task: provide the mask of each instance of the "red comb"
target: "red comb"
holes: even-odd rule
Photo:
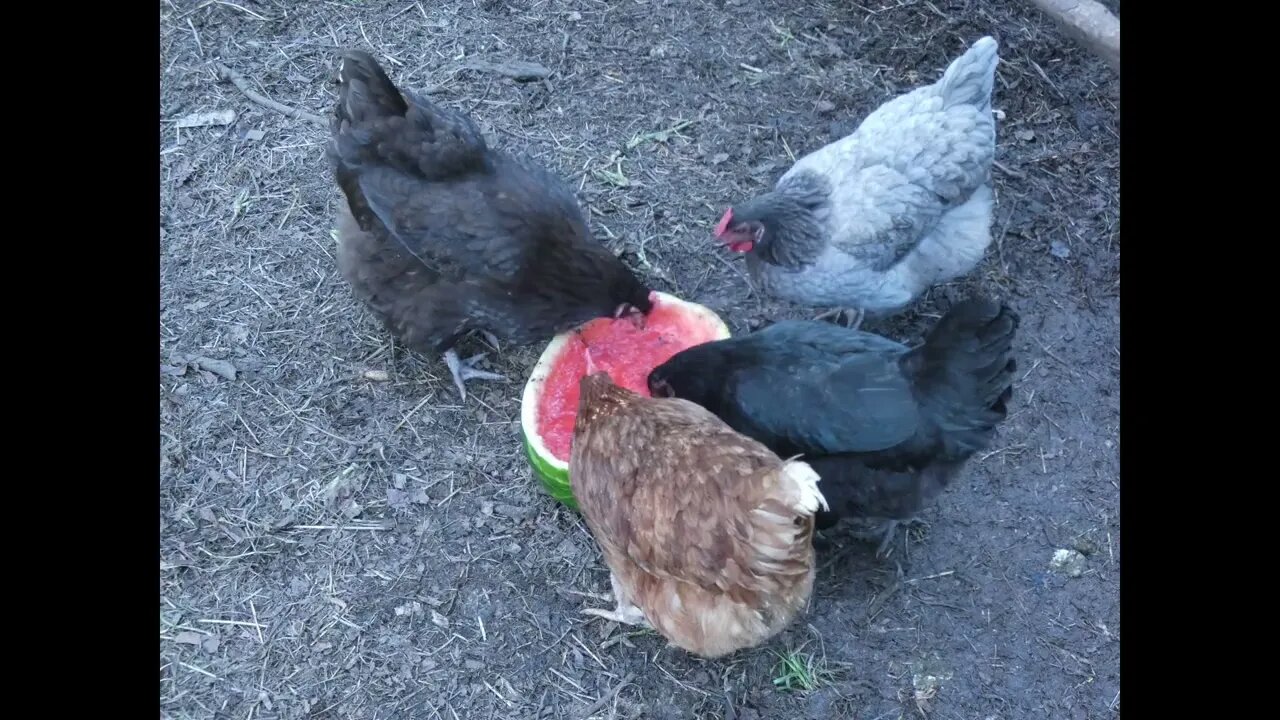
[[[722,217],[715,229],[714,233],[716,237],[719,237],[725,233],[733,217],[732,208],[728,208]]]

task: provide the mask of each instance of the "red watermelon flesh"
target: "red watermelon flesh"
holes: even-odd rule
[[[543,444],[557,459],[568,463],[579,396],[579,382],[587,370],[585,354],[589,345],[594,371],[607,371],[615,384],[648,397],[647,377],[652,370],[683,349],[716,339],[718,330],[680,305],[658,301],[646,319],[644,329],[638,328],[630,318],[597,318],[581,328],[581,342],[571,340],[565,347],[547,377],[537,408],[537,432]]]

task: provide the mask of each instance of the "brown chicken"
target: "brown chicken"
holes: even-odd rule
[[[404,344],[419,351],[443,353],[461,395],[465,398],[465,380],[501,378],[473,366],[479,356],[461,361],[453,346],[473,330],[520,345],[537,341],[597,317],[629,315],[639,323],[652,307],[649,288],[612,252],[593,237],[572,191],[559,179],[527,159],[490,148],[469,116],[436,105],[411,91],[398,89],[370,54],[352,49],[342,55],[328,157],[346,201],[339,203],[338,266],[356,294]]]
[[[710,659],[763,643],[790,623],[809,599],[815,572],[812,541],[815,512],[828,506],[817,486],[820,477],[803,461],[783,461],[763,445],[736,432],[703,407],[678,398],[647,398],[615,385],[605,372],[594,373],[582,378],[569,472],[575,497],[610,569],[615,610],[588,609],[583,612],[621,623],[651,627],[677,647]]]

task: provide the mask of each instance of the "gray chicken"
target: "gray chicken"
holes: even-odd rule
[[[344,52],[338,76],[339,87],[327,155],[346,201],[340,204],[338,222],[338,263],[341,274],[387,328],[411,348],[443,354],[461,396],[466,397],[465,380],[503,379],[474,365],[484,354],[460,361],[453,346],[472,330],[519,344],[531,343],[601,316],[630,316],[639,324],[651,309],[650,290],[621,260],[592,236],[575,197],[560,180],[527,160],[490,149],[469,116],[439,107],[411,92],[398,90],[375,60],[363,51]]]
[[[837,307],[819,317],[852,311],[856,328],[868,312],[883,316],[901,311],[933,285],[965,275],[979,263],[991,241],[992,190],[988,181],[995,151],[995,127],[991,104],[997,60],[997,41],[985,36],[950,64],[940,81],[891,99],[869,115],[854,132],[801,158],[778,181],[773,190],[727,210],[714,232],[732,251],[745,253],[751,279],[762,291],[802,305]]]

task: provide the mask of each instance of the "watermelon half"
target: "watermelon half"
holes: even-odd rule
[[[527,381],[522,397],[521,428],[525,452],[534,474],[551,496],[573,509],[578,509],[569,481],[568,464],[579,393],[579,381],[586,373],[586,347],[579,338],[590,344],[593,362],[597,369],[607,371],[616,384],[648,397],[647,379],[649,372],[681,350],[699,344],[730,337],[730,330],[715,313],[706,307],[655,291],[650,296],[654,306],[641,331],[628,319],[597,318],[585,324],[577,331],[568,331],[555,336],[545,349]]]

